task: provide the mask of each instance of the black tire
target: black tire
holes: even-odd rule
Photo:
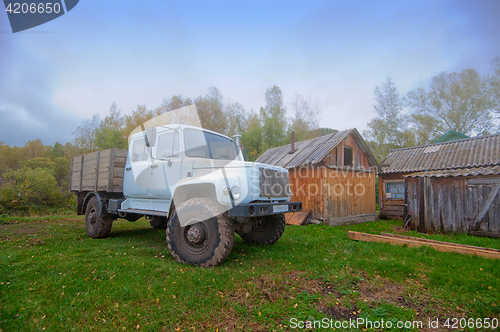
[[[167,226],[166,238],[171,255],[180,263],[186,263],[194,266],[211,267],[221,264],[228,256],[232,249],[234,242],[234,228],[231,220],[227,215],[223,214],[219,204],[211,200],[204,198],[193,198],[181,204],[173,213]],[[200,221],[182,228],[180,225],[179,214],[187,220],[193,219]]]
[[[166,229],[167,227],[167,223],[168,221],[166,217],[158,216],[152,216],[150,220],[150,223],[153,228],[158,229]]]
[[[89,237],[97,239],[107,237],[110,233],[112,227],[113,219],[112,217],[100,217],[98,213],[98,202],[96,197],[92,197],[89,201],[86,208],[85,218],[86,226],[86,230]]]
[[[273,244],[277,242],[280,238],[284,232],[286,222],[284,214],[279,214],[277,215],[273,215],[261,217],[256,217],[253,224],[252,229],[249,233],[243,234],[239,234],[245,243],[250,244]]]

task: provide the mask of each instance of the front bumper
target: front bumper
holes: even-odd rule
[[[269,203],[264,203],[260,202],[258,203],[251,203],[239,204],[231,208],[228,212],[230,217],[254,217],[293,212],[297,212],[302,210],[302,202],[291,202]]]

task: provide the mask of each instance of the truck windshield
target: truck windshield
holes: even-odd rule
[[[185,150],[186,156],[212,159],[233,160],[237,159],[238,155],[235,142],[231,140],[218,135],[199,130],[191,129],[185,129],[184,132]]]

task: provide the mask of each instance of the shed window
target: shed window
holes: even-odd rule
[[[353,152],[351,147],[344,147],[344,166],[352,166],[353,162]]]
[[[388,199],[404,199],[404,181],[398,181],[396,182],[387,182],[386,185],[386,195]]]

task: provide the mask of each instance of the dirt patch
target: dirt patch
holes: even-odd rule
[[[374,314],[383,303],[394,305],[414,312],[417,320],[425,321],[436,316],[444,316],[444,311],[436,312],[436,304],[417,279],[410,278],[399,283],[378,276],[368,277],[364,272],[358,273],[350,278],[346,278],[344,283],[337,283],[320,279],[309,279],[310,275],[305,272],[293,271],[282,275],[264,275],[249,280],[235,292],[224,296],[229,303],[220,308],[220,312],[198,326],[204,329],[219,329],[219,331],[238,331],[242,330],[261,331],[267,330],[263,325],[253,322],[251,318],[261,306],[267,303],[279,301],[291,304],[306,303],[333,320],[355,320],[363,314],[367,314],[366,309],[360,309],[357,305],[362,302],[366,303],[370,315]],[[236,312],[231,306],[236,302],[240,307]],[[288,317],[283,317],[283,327],[286,331],[285,325]],[[457,317],[457,313],[448,313]],[[242,315],[242,310],[247,313]]]
[[[342,296],[334,284],[325,282],[321,284],[322,293],[326,295],[330,294],[334,294],[336,297],[340,297]]]
[[[403,234],[405,234],[407,231],[408,230],[400,226],[393,226],[392,228],[394,233]]]
[[[355,305],[352,309],[342,306],[337,306],[335,307],[323,307],[319,309],[322,313],[334,319],[338,320],[342,320],[355,319],[359,317],[360,311]]]
[[[394,304],[398,304],[397,298],[404,296],[406,290],[405,286],[386,280],[387,281],[382,281],[380,285],[376,286],[367,281],[363,281],[363,282],[359,284],[359,290],[363,298],[370,301],[386,301]]]

